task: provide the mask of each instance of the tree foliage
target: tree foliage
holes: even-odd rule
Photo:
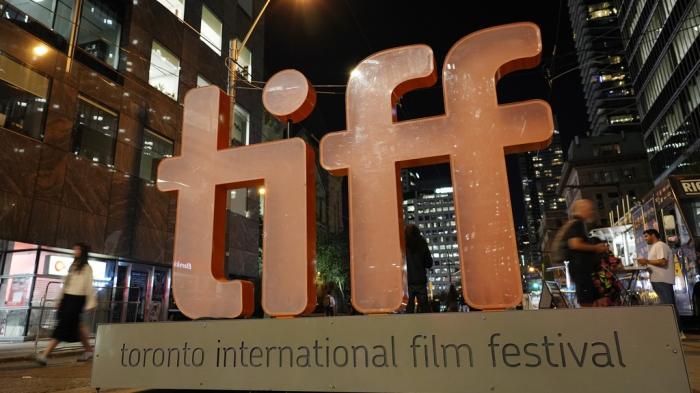
[[[328,286],[333,285],[339,289],[342,294],[346,290],[349,280],[349,247],[346,237],[342,234],[331,234],[321,233],[318,238],[317,245],[316,267],[317,271],[317,280],[320,285]]]

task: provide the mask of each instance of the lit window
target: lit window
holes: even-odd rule
[[[177,101],[179,79],[180,63],[179,59],[171,52],[159,43],[157,41],[153,41],[151,53],[151,60],[149,74],[149,84],[171,98]]]
[[[239,52],[238,61],[238,72],[249,81],[252,81],[252,54],[250,50],[246,47],[241,48],[240,44],[241,45],[240,41],[236,40]]]
[[[601,74],[597,76],[597,80],[600,84],[601,83],[612,81],[621,81],[625,79],[626,78],[626,74],[622,72],[617,72],[619,73]]]
[[[205,6],[202,7],[201,32],[200,39],[219,55],[221,54],[222,40],[222,23],[211,10]]]
[[[593,20],[613,16],[617,14],[617,9],[609,2],[604,2],[596,4],[588,6],[588,20]]]
[[[0,54],[0,126],[36,138],[41,138],[47,111],[47,101],[49,85],[49,79]]]
[[[197,75],[197,87],[203,87],[211,85],[211,84],[207,79],[200,75]]]
[[[232,130],[231,141],[231,146],[240,145],[249,145],[250,114],[243,108],[238,105],[235,105],[235,113],[234,126]]]
[[[611,116],[609,118],[609,124],[612,125],[623,124],[633,122],[637,120],[637,116],[632,114],[623,114],[625,115],[621,115]]]
[[[141,153],[140,166],[140,177],[147,180],[156,180],[157,176],[157,168],[160,161],[164,158],[172,157],[173,153],[173,142],[147,129],[144,132],[144,139]]]
[[[178,18],[183,19],[184,14],[185,0],[156,0],[161,4],[167,9],[178,17]]]
[[[121,24],[119,11],[114,8],[118,2],[109,2],[102,0],[86,0],[83,6],[77,45],[84,51],[112,67],[117,68],[118,64],[120,40],[121,32]]]
[[[13,6],[22,13],[27,15],[36,21],[51,29],[68,40],[70,35],[72,16],[72,5],[73,1],[59,0],[60,1],[52,0],[35,0],[31,1],[25,0],[7,0],[6,2]],[[26,18],[9,7],[4,10],[4,16],[8,19],[20,20],[26,23]]]
[[[79,96],[74,131],[74,145],[73,150],[75,154],[79,154],[93,161],[109,165],[113,164],[114,160],[114,154],[116,143],[116,135],[118,127],[118,117],[117,113],[95,102],[84,97]]]

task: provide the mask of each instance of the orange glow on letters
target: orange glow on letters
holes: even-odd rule
[[[228,318],[251,315],[254,308],[252,283],[239,280],[227,281],[224,271],[224,245],[227,190],[244,187],[265,186],[265,212],[264,219],[262,305],[267,313],[274,316],[292,316],[310,312],[315,304],[314,269],[313,262],[315,254],[315,200],[314,157],[313,150],[300,138],[233,148],[228,147],[230,99],[216,87],[211,86],[192,90],[186,95],[183,121],[182,152],[180,156],[163,160],[159,167],[158,188],[163,191],[178,191],[177,215],[173,270],[173,289],[176,302],[181,311],[191,318],[210,317]]]
[[[400,310],[405,299],[404,257],[399,168],[448,162],[451,167],[463,291],[467,303],[479,309],[505,309],[521,303],[522,290],[504,155],[544,148],[550,143],[554,129],[550,106],[539,99],[499,106],[496,93],[496,81],[509,72],[537,65],[541,51],[540,30],[532,23],[517,23],[477,31],[458,41],[447,54],[442,73],[445,115],[400,122],[394,116],[395,103],[405,92],[433,85],[437,78],[432,49],[422,44],[381,51],[362,61],[351,74],[346,93],[347,130],[326,135],[320,143],[320,164],[332,173],[349,177],[351,284],[353,306],[362,313],[388,313]],[[189,318],[249,316],[253,309],[252,283],[237,280],[227,281],[224,275],[225,192],[232,188],[265,186],[262,307],[272,316],[295,316],[309,312],[315,304],[314,279],[315,224],[314,159],[312,150],[300,138],[228,149],[229,99],[214,86],[189,91],[185,99],[182,155],[160,163],[158,185],[162,191],[178,191],[177,221],[173,270],[173,289],[178,306]],[[316,98],[313,88],[299,71],[285,70],[271,78],[263,93],[264,106],[280,120],[298,122],[311,112]]]
[[[522,152],[547,146],[551,141],[553,126],[551,111],[547,103],[536,100],[498,106],[495,85],[500,77],[512,71],[537,65],[541,51],[540,31],[535,24],[518,23],[478,31],[457,42],[448,53],[443,70],[443,88],[445,100],[445,115],[395,123],[392,113],[396,100],[407,91],[435,82],[435,69],[432,50],[423,44],[391,49],[374,54],[360,63],[350,77],[346,94],[347,130],[326,135],[321,142],[321,165],[332,173],[349,176],[351,279],[353,305],[363,313],[387,313],[399,310],[404,299],[401,204],[398,170],[402,167],[449,162],[451,166],[463,290],[466,301],[472,306],[481,309],[504,309],[521,303],[522,291],[504,154]]]

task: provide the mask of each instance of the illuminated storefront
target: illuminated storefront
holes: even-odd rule
[[[70,250],[18,242],[0,241],[0,265],[2,274],[0,278],[0,340],[14,341],[49,334],[55,317],[55,310],[60,298],[62,282],[74,260]],[[98,323],[113,322],[158,321],[168,319],[170,303],[170,271],[168,267],[152,265],[96,254],[90,256],[89,263],[93,271],[93,285],[97,293],[98,306],[94,313],[89,316],[93,331]]]

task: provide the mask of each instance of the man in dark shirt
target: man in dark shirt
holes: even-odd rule
[[[599,255],[609,250],[606,243],[592,244],[587,234],[586,223],[592,222],[595,218],[595,212],[592,201],[583,199],[574,202],[572,209],[573,217],[569,223],[564,238],[566,241],[567,255],[569,262],[569,269],[571,277],[575,284],[577,297],[579,304],[583,307],[588,307],[595,306],[599,296],[593,284],[592,274],[597,270],[599,263]]]
[[[419,228],[412,224],[408,224],[405,229],[405,242],[406,258],[407,278],[409,297],[406,312],[413,313],[415,309],[415,302],[417,299],[418,305],[418,312],[424,313],[429,311],[427,292],[427,269],[431,268],[433,263],[432,256],[425,240],[420,233]]]

